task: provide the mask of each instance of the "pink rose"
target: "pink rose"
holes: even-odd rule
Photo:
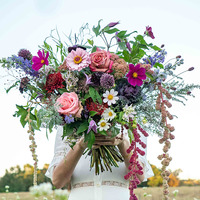
[[[112,72],[111,68],[112,68],[113,61],[109,59],[111,58],[111,56],[110,52],[106,52],[105,50],[100,50],[102,49],[97,48],[96,52],[95,52],[91,54],[90,53],[91,60],[91,64],[89,66],[91,70],[91,71],[96,72],[105,72],[110,73]]]
[[[80,117],[79,109],[81,109],[81,103],[78,98],[77,94],[74,92],[68,93],[67,92],[63,93],[58,99],[57,98],[56,105],[58,105],[57,110],[60,114],[69,115],[75,116],[76,117]],[[78,116],[75,115],[79,114],[78,115]]]

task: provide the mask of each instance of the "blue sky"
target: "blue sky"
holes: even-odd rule
[[[97,24],[98,19],[103,19],[103,25],[113,21],[120,21],[120,29],[136,30],[143,34],[146,25],[152,26],[155,37],[154,43],[158,45],[164,44],[168,53],[168,59],[177,55],[182,55],[186,63],[178,71],[183,71],[194,65],[195,70],[189,73],[183,75],[187,83],[196,83],[200,84],[200,66],[199,62],[200,50],[200,42],[199,38],[200,28],[200,0],[170,0],[166,1],[152,0],[151,1],[145,0],[139,2],[138,0],[110,1],[103,0],[98,2],[88,0],[84,1],[44,0],[0,0],[0,35],[0,57],[6,57],[17,53],[20,48],[27,48],[35,55],[38,47],[49,34],[51,30],[57,27],[61,33],[69,34],[71,30],[77,31],[80,26],[87,22],[92,26]],[[173,170],[180,168],[184,171],[179,176],[183,178],[200,178],[199,168],[200,162],[198,158],[200,135],[199,127],[200,95],[200,91],[194,91],[196,99],[190,98],[185,107],[174,102],[170,112],[179,116],[172,123],[176,129],[175,134],[176,138],[172,143],[172,147],[169,153],[174,158],[169,167]],[[0,153],[1,159],[0,176],[4,174],[6,168],[19,164],[22,166],[27,163],[33,164],[31,154],[28,147],[30,143],[25,129],[21,128],[19,119],[11,117],[15,111],[15,104],[21,104],[26,103],[18,91],[13,91],[7,95],[4,89],[4,83],[6,79],[0,79],[0,108],[1,112],[0,119],[1,128],[0,137]],[[39,167],[42,167],[44,163],[49,163],[53,156],[53,149],[55,132],[49,135],[49,140],[46,139],[45,130],[36,133],[36,141],[38,145],[37,152],[39,156]],[[159,151],[161,154],[162,145],[158,144],[158,139],[155,135],[148,138],[148,160],[159,167],[161,162],[156,159]],[[5,73],[0,68],[0,74]]]

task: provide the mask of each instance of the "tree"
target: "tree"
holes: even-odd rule
[[[163,182],[163,180],[161,174],[161,169],[157,168],[155,165],[151,165],[152,169],[154,173],[154,176],[149,178],[147,184],[147,185],[153,187],[157,186],[161,186]]]
[[[28,191],[30,186],[34,185],[33,184],[33,175],[34,169],[32,165],[28,164],[26,164],[25,166],[24,164],[24,169],[22,171],[19,165],[10,168],[10,170],[6,170],[6,172],[4,176],[0,179],[0,192],[5,192],[5,186],[8,185],[9,185],[10,188],[9,189],[10,192],[15,192]],[[43,182],[50,182],[50,179],[45,176],[46,171],[48,167],[48,164],[45,164],[43,168],[44,169],[38,169],[38,184],[42,183]]]

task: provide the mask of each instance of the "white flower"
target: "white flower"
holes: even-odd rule
[[[29,188],[31,194],[34,196],[38,197],[42,195],[48,195],[52,194],[53,190],[52,192],[52,185],[49,183],[42,183],[39,185],[33,186]]]
[[[110,125],[111,124],[106,121],[107,120],[101,119],[98,123],[98,128],[101,132],[103,130],[107,131],[109,129]]]
[[[124,114],[122,118],[124,120],[128,122],[129,122],[129,118],[133,119],[135,115],[136,114],[137,114],[135,110],[135,107],[131,105],[129,106],[127,105],[123,108]]]
[[[62,200],[67,200],[69,195],[69,192],[67,190],[57,189],[55,191],[54,189],[55,195],[55,196],[61,199],[62,197]]]
[[[117,96],[118,92],[116,91],[113,90],[115,89],[111,89],[109,93],[108,89],[103,95],[104,99],[103,100],[104,103],[108,103],[109,107],[111,104],[115,104],[116,102],[119,98]]]
[[[114,111],[109,108],[107,108],[103,113],[102,115],[105,120],[111,120],[115,118],[116,114]]]

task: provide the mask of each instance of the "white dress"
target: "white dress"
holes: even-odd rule
[[[83,155],[80,159],[73,173],[71,181],[71,190],[69,200],[129,200],[129,191],[128,186],[129,182],[123,178],[127,172],[124,163],[119,163],[119,167],[112,167],[112,172],[108,171],[103,171],[105,172],[98,174],[100,175],[95,175],[94,168],[90,171],[90,157]],[[62,127],[59,127],[57,132],[54,153],[55,151],[54,157],[46,173],[46,177],[52,178],[52,175],[54,167],[59,164],[59,163],[64,157],[70,149],[69,145],[64,142],[61,138],[62,134]],[[142,163],[144,163],[145,181],[150,177],[154,175],[152,170],[146,158],[146,153],[145,156],[140,156],[139,158]],[[145,137],[141,135],[141,140],[145,143],[147,142]]]

